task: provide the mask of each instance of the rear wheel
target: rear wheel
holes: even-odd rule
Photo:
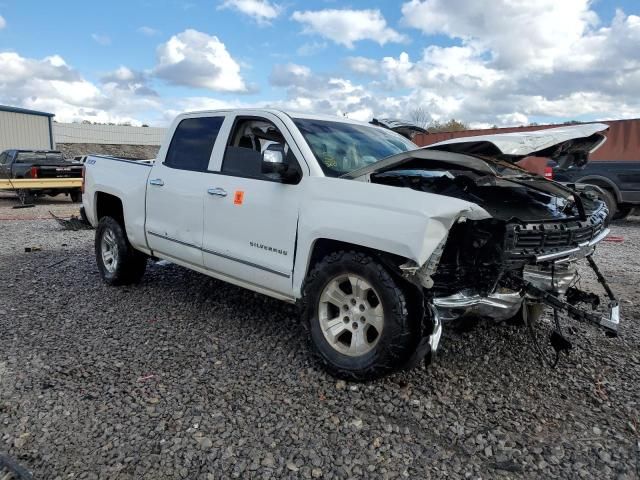
[[[303,315],[309,326],[312,346],[325,369],[336,377],[359,381],[375,379],[389,373],[402,366],[413,352],[418,339],[416,322],[409,314],[404,293],[384,267],[366,254],[340,251],[329,255],[316,265],[305,283],[303,303]]]
[[[139,282],[145,272],[147,256],[132,247],[127,238],[124,229],[118,221],[111,217],[104,217],[100,220],[96,230],[95,245],[95,251],[98,268],[103,279],[106,283],[113,286],[130,284]]]

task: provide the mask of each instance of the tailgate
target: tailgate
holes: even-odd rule
[[[82,165],[41,165],[32,167],[36,169],[37,173],[37,178],[80,178],[82,175]],[[34,177],[32,172],[32,177]]]

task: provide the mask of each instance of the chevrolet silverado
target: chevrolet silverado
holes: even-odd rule
[[[242,287],[300,305],[313,349],[323,366],[335,376],[358,380],[372,379],[431,358],[438,348],[444,322],[469,315],[536,322],[544,305],[615,333],[619,322],[618,304],[592,258],[596,245],[608,234],[606,205],[595,197],[517,168],[513,163],[534,152],[564,164],[585,165],[591,152],[605,140],[606,125],[596,124],[527,133],[496,142],[453,143],[420,149],[404,137],[385,128],[343,118],[289,113],[277,110],[251,109],[189,113],[177,116],[153,164],[96,156],[86,158],[83,203],[89,222],[96,227],[95,253],[101,276],[108,285],[132,284],[142,279],[148,258],[160,258]],[[609,298],[608,312],[599,313],[576,306],[593,299],[592,294],[577,289],[577,262],[586,259],[596,272]]]

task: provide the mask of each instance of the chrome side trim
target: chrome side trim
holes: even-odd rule
[[[197,249],[203,252],[252,267],[258,269],[286,278],[290,278],[290,274],[282,272],[234,257],[214,251],[203,248],[193,244],[182,241],[163,235],[151,231],[147,231],[148,234],[162,239],[180,244],[188,247]]]
[[[290,278],[289,274],[278,271],[250,262],[218,252],[202,248],[201,250],[205,253],[207,253],[229,260],[233,261],[255,268],[286,278]]]
[[[152,253],[163,259],[175,264],[195,271],[200,273],[240,287],[248,289],[269,296],[273,298],[291,303],[296,303],[296,298],[295,297],[276,291],[236,278],[232,276],[223,274],[217,271],[203,267],[203,266],[184,261],[169,254],[156,250]]]
[[[200,250],[202,249],[197,245],[186,242],[169,237],[162,235],[152,231],[147,230],[147,234],[166,240],[186,246]]]

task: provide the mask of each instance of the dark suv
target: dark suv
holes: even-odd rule
[[[550,161],[545,172],[545,177],[564,183],[572,183],[594,185],[601,188],[600,196],[607,204],[611,213],[609,214],[615,219],[622,219],[627,217],[635,207],[640,207],[640,160],[636,161],[591,161],[582,169],[571,168],[564,170],[560,169],[555,162]]]

